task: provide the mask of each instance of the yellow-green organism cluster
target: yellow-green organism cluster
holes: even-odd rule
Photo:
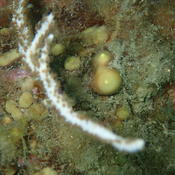
[[[116,69],[108,67],[108,63],[112,60],[112,55],[107,51],[103,51],[99,53],[93,58],[93,61],[94,71],[91,83],[91,88],[92,86],[93,91],[100,95],[111,95],[116,93],[119,89],[121,85],[122,81],[122,79],[119,72]]]
[[[32,90],[34,87],[34,80],[33,80],[30,78],[26,78],[21,85],[21,88],[22,92],[18,98],[17,100],[10,99],[6,101],[5,105],[5,109],[7,113],[11,116],[13,120],[19,120],[23,119],[26,120],[30,120],[34,118],[37,119],[44,117],[48,114],[47,110],[42,103],[36,102],[38,101],[34,99],[36,98],[32,92]],[[7,118],[6,119],[7,121]]]

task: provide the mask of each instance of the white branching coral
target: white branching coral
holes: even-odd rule
[[[49,43],[54,39],[54,35],[50,33],[52,27],[54,22],[54,17],[52,13],[51,13],[46,17],[43,20],[39,29],[37,31],[32,41],[31,36],[31,31],[27,24],[27,17],[25,12],[26,10],[27,0],[19,0],[13,20],[16,26],[17,30],[19,34],[19,52],[23,55],[23,59],[27,64],[32,71],[38,73],[39,78],[42,82],[48,98],[53,106],[59,111],[61,116],[68,122],[79,127],[86,132],[97,137],[107,143],[111,144],[116,148],[121,151],[131,152],[135,152],[143,149],[144,145],[144,141],[141,139],[130,139],[124,138],[115,134],[106,128],[100,125],[73,111],[73,110],[64,99],[63,95],[59,92],[59,88],[56,81],[53,77],[50,72],[48,63],[49,61]]]

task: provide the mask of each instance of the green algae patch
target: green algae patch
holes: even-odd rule
[[[0,128],[0,161],[0,167],[7,165],[7,164],[10,165],[10,163],[12,160],[16,160],[19,155],[20,155],[22,150],[18,148],[20,147],[18,146],[22,147],[21,146],[20,144],[23,138],[26,133],[26,121],[19,120],[21,121],[14,121],[10,123],[7,125],[1,125]]]

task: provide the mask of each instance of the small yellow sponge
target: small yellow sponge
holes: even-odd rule
[[[119,72],[115,69],[110,68],[106,67],[101,67],[99,68],[98,68],[94,75],[93,80],[92,78],[91,86],[94,91],[95,92],[100,95],[111,95],[116,93],[120,87],[122,82],[121,76],[120,76]]]

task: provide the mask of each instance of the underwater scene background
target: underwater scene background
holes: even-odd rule
[[[46,16],[51,12],[55,15],[55,26],[49,31],[55,34],[49,49],[50,69],[59,87],[59,93],[63,95],[74,111],[82,116],[86,115],[94,121],[125,137],[142,138],[145,142],[144,150],[134,153],[121,152],[97,138],[87,134],[77,127],[66,122],[52,105],[48,99],[37,73],[32,72],[24,61],[18,50],[18,43],[22,42],[12,19],[17,10],[18,0],[0,0],[0,175],[132,175],[175,175],[175,169],[175,39],[175,0],[31,0],[25,1],[26,5],[25,14],[27,14],[26,24],[32,32],[26,37],[30,40],[37,34],[38,29]]]

